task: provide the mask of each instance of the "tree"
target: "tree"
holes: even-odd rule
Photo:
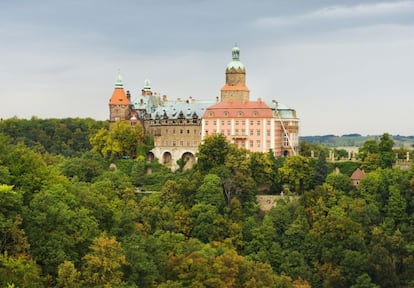
[[[205,138],[200,146],[196,155],[197,159],[198,157],[197,164],[198,169],[203,173],[207,173],[213,168],[224,164],[228,153],[229,153],[230,145],[227,141],[226,137],[222,134],[214,134]]]
[[[315,187],[315,186],[323,184],[325,182],[327,174],[328,174],[328,166],[326,160],[326,156],[325,151],[321,150],[318,156],[317,162],[315,163],[314,170],[313,186]]]
[[[393,150],[394,142],[390,135],[387,133],[385,133],[381,136],[380,141],[378,147],[379,147],[379,151],[381,159],[381,167],[384,168],[392,168],[393,164],[395,163],[396,157],[395,153]]]
[[[123,253],[122,245],[117,241],[115,237],[107,236],[106,233],[102,233],[99,237],[95,238],[92,245],[90,247],[90,252],[83,257],[84,264],[82,270],[83,284],[87,287],[112,287],[121,284],[123,275],[122,268],[127,264],[125,256]]]
[[[196,203],[203,203],[212,205],[216,207],[220,210],[224,207],[225,201],[221,184],[221,178],[214,174],[207,174],[204,178],[203,183],[198,189],[195,197]]]
[[[115,123],[111,131],[109,131],[102,127],[95,135],[90,138],[90,142],[94,151],[100,152],[103,157],[108,157],[112,160],[116,158],[125,157],[135,157],[139,146],[142,145],[144,138],[141,126],[139,125],[132,127],[127,122],[121,121]]]
[[[56,280],[57,282],[56,287],[59,288],[80,288],[81,286],[80,280],[81,274],[75,267],[73,263],[70,261],[65,261],[59,265],[58,270],[58,275]]]
[[[289,185],[290,189],[298,194],[302,194],[306,189],[310,188],[312,177],[313,179],[314,172],[313,168],[310,163],[310,160],[302,156],[291,156],[285,161],[283,165],[278,171],[280,174],[283,182]]]

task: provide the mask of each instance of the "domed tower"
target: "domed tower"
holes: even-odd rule
[[[250,92],[246,85],[246,70],[244,66],[240,61],[240,51],[236,43],[232,50],[232,61],[227,65],[226,72],[226,81],[225,85],[221,88],[221,102],[249,102],[249,94]]]
[[[115,122],[120,121],[129,120],[131,116],[131,104],[124,90],[122,79],[121,75],[119,73],[115,83],[115,88],[112,96],[109,101],[110,119],[111,124]]]
[[[144,86],[142,90],[142,96],[149,96],[153,95],[153,94],[151,90],[151,84],[149,79],[145,79],[144,84]]]

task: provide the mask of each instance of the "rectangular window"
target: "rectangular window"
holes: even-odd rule
[[[266,143],[267,148],[269,149],[271,145],[271,142],[268,140]]]
[[[180,141],[180,146],[184,146],[184,142],[182,141]]]
[[[287,133],[284,133],[284,146],[289,146],[289,137]]]
[[[267,120],[267,125],[270,126],[271,125],[271,121],[269,120]]]
[[[180,134],[183,134],[183,129],[180,129]]]
[[[250,136],[253,136],[254,134],[254,130],[252,128],[250,131]]]
[[[256,142],[256,146],[259,147],[260,147],[260,140],[257,140]]]
[[[221,122],[222,127],[223,126],[226,125],[223,123],[225,123],[223,119]]]
[[[260,136],[260,131],[262,130],[257,130],[256,133],[257,136]]]
[[[215,127],[217,125],[217,121],[214,121],[213,124]]]
[[[253,146],[253,140],[250,140],[249,143],[251,149]]]
[[[228,130],[227,131],[227,135],[230,136],[230,132],[232,131]]]
[[[229,125],[231,125],[231,121],[229,119],[227,122],[227,125],[231,126]]]
[[[205,124],[206,125],[208,125],[208,121],[206,119]]]
[[[252,126],[254,125],[254,121],[252,119],[250,122],[251,127]]]
[[[268,129],[266,133],[268,134],[266,135],[270,137],[271,135],[271,131],[269,130]]]
[[[239,125],[239,121],[237,119],[235,122],[236,127],[237,126]]]
[[[235,129],[235,135],[238,135],[239,132],[238,129]]]
[[[173,141],[172,145],[175,146],[176,146],[176,141]]]
[[[243,127],[244,125],[245,127],[246,122],[244,119],[242,122]]]
[[[173,129],[173,134],[175,134],[175,129]]]
[[[208,130],[206,130],[205,133],[205,135],[208,135]]]
[[[260,121],[259,119],[257,122],[258,127],[259,126],[261,122]]]

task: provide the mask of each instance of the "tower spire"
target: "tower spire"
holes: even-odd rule
[[[115,82],[115,88],[123,88],[123,84],[122,77],[119,70],[118,69],[118,74],[117,78]]]
[[[239,48],[237,44],[237,43],[236,41],[232,50],[232,60],[235,61],[240,61],[240,52]]]

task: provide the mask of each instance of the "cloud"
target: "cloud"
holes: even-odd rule
[[[290,15],[286,15],[273,17],[266,17],[260,18],[254,23],[259,27],[287,27],[299,25],[310,25],[320,23],[334,23],[343,22],[349,25],[354,25],[355,23],[371,23],[373,22],[382,23],[387,20],[398,21],[406,20],[405,16],[411,16],[414,12],[414,1],[398,1],[396,2],[386,2],[370,4],[348,5],[339,5],[323,7],[306,13]]]

